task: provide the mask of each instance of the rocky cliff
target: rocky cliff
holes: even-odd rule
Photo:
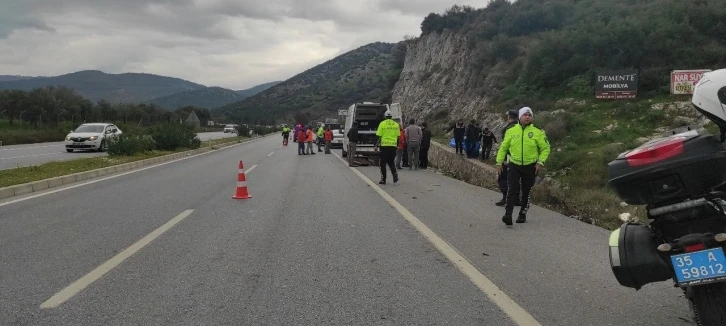
[[[465,37],[458,34],[445,32],[425,35],[417,39],[406,41],[407,48],[403,69],[398,81],[394,86],[392,102],[401,103],[406,120],[414,118],[418,121],[433,121],[441,127],[446,123],[457,119],[474,120],[495,131],[500,130],[505,124],[503,112],[492,112],[489,97],[481,91],[470,86],[472,56],[476,54],[467,45]],[[491,73],[485,82],[497,77],[498,73]]]

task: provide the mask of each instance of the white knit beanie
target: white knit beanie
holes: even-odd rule
[[[524,113],[529,113],[533,118],[533,113],[531,108],[527,107],[524,107],[519,110],[519,116],[520,120],[522,116]]]

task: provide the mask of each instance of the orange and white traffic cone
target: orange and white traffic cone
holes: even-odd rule
[[[244,161],[240,160],[238,169],[238,175],[237,182],[236,193],[233,197],[233,199],[246,199],[251,198],[247,190],[246,179],[243,162]]]

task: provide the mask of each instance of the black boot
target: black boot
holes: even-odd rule
[[[379,182],[379,184],[384,185],[386,184],[386,180],[385,179],[381,179]]]
[[[506,197],[505,197],[500,200],[500,201],[495,203],[496,206],[504,206],[506,203]]]
[[[393,179],[394,183],[397,183],[399,179],[398,177],[398,173],[393,173]]]
[[[506,212],[504,216],[502,217],[502,221],[507,225],[509,226],[513,225],[512,220],[512,213],[510,212]]]
[[[526,221],[526,214],[524,213],[520,213],[518,216],[518,220],[517,218],[516,223],[525,223]]]

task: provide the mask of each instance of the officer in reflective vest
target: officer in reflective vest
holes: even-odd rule
[[[400,125],[392,119],[392,114],[389,109],[385,113],[385,119],[379,125],[375,134],[379,137],[377,144],[380,144],[380,159],[381,179],[378,183],[383,185],[386,184],[386,164],[390,168],[394,183],[398,182],[398,175],[395,166],[395,160],[398,141],[400,134]]]

